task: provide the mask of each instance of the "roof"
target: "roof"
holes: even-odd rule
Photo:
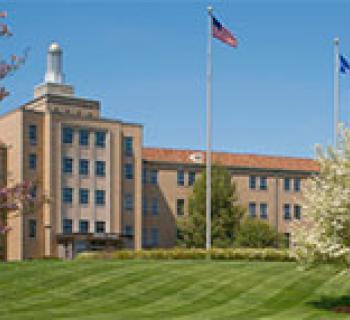
[[[212,152],[212,163],[230,167],[243,168],[280,170],[297,171],[315,172],[319,171],[319,165],[317,161],[309,158],[302,158],[279,156],[270,156],[250,154],[229,153],[221,152]],[[205,152],[201,151],[158,148],[147,148],[143,148],[143,160],[153,162],[159,162],[179,164],[205,164]]]

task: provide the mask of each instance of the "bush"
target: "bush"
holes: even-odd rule
[[[75,259],[82,260],[89,260],[110,259],[123,260],[127,259],[172,260],[204,260],[209,257],[213,260],[238,260],[261,261],[294,261],[296,260],[289,255],[289,251],[284,249],[275,249],[271,248],[263,249],[239,248],[221,249],[216,248],[209,251],[202,249],[188,249],[177,248],[173,249],[160,249],[135,251],[131,250],[124,250],[109,252],[88,252],[82,253]]]
[[[263,248],[274,247],[283,248],[285,245],[283,236],[274,229],[266,222],[259,220],[251,218],[247,218],[241,223],[236,239],[236,246],[240,247],[253,248]]]

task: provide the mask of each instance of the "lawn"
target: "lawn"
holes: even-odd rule
[[[334,267],[326,266],[307,272],[297,271],[295,263],[269,262],[221,262],[199,261],[131,261],[76,261],[70,262],[46,261],[0,264],[0,319],[133,319],[237,319],[241,320],[266,319],[287,320],[316,319],[350,319],[350,315],[343,315],[327,310],[326,306],[335,305],[343,299],[350,301],[350,275],[340,274]]]

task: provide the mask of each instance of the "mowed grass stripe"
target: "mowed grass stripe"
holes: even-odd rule
[[[193,284],[186,293],[186,299],[180,295],[184,292],[179,292],[170,296],[166,296],[161,299],[155,304],[147,306],[147,308],[151,308],[155,312],[165,312],[170,316],[178,316],[186,314],[193,314],[197,312],[202,312],[218,305],[219,303],[224,304],[227,300],[231,299],[231,296],[239,294],[248,288],[255,286],[256,281],[262,281],[264,277],[263,275],[255,275],[255,269],[248,265],[238,266],[232,264],[220,269],[220,271],[215,274],[202,272],[201,276],[203,279]],[[270,267],[266,265],[262,267],[262,271]]]
[[[143,319],[162,319],[203,320],[207,319],[272,320],[296,320],[345,319],[348,318],[326,310],[320,310],[308,302],[316,301],[328,293],[337,296],[350,294],[350,281],[347,274],[339,274],[334,267],[326,267],[304,272],[297,272],[295,263],[188,261],[96,261],[50,262],[37,262],[0,265],[0,281],[2,290],[0,304],[1,308],[0,319],[87,319],[91,320],[128,319],[134,320]]]

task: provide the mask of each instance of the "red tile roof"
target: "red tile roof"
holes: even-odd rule
[[[319,171],[319,166],[318,162],[312,159],[308,158],[280,157],[282,156],[269,156],[249,154],[238,154],[219,152],[213,152],[212,157],[212,162],[218,164],[231,167],[244,168],[264,169],[283,170],[300,171],[315,172]],[[147,161],[171,163],[182,164],[205,164],[205,152],[201,151],[155,148],[143,148],[143,160]]]

